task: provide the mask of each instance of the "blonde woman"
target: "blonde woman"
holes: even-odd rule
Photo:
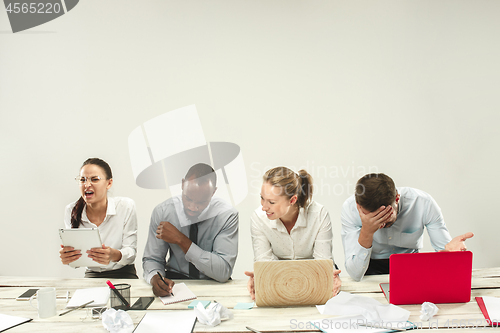
[[[259,261],[289,259],[328,259],[333,260],[332,249],[332,231],[330,218],[328,213],[322,205],[312,200],[313,184],[311,175],[302,169],[297,173],[285,167],[277,167],[267,171],[264,175],[261,191],[261,206],[252,213],[251,220],[251,231],[254,254],[254,260]],[[340,289],[341,281],[338,275],[341,270],[335,270],[333,291],[335,296]],[[250,278],[248,286],[251,297],[255,299],[253,272],[245,272]]]

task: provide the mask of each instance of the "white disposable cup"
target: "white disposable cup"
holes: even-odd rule
[[[46,288],[42,288],[37,291],[37,293],[30,298],[30,305],[33,307],[38,309],[38,315],[40,319],[48,318],[56,315],[56,289],[52,287],[48,287]],[[37,307],[34,306],[32,302],[35,299],[37,299]]]

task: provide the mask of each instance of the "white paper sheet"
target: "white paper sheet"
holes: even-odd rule
[[[29,322],[33,319],[2,314],[0,314],[0,332],[16,326],[25,322]]]
[[[348,316],[328,318],[324,318],[316,320],[312,320],[311,323],[317,328],[326,333],[348,333],[363,332],[372,333],[387,332],[390,330],[383,328],[374,328],[358,325],[361,323],[366,323],[366,319],[362,316]]]
[[[191,333],[196,322],[196,316],[193,310],[177,311],[155,311],[147,312],[133,333],[147,333],[164,332],[187,333]]]
[[[387,332],[411,330],[417,328],[414,324],[408,321],[406,322],[370,322],[359,314],[358,316],[348,316],[325,318],[310,321],[315,327],[326,333],[346,333],[363,332],[372,333]]]
[[[483,296],[482,298],[487,311],[491,321],[495,323],[500,321],[500,298],[488,296]]]

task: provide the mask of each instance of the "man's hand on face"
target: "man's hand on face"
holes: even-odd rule
[[[391,225],[395,222],[394,208],[391,206],[382,206],[374,212],[366,213],[364,212],[362,207],[357,203],[357,208],[361,219],[362,225],[359,236],[358,241],[361,246],[367,249],[371,248],[373,241],[373,236],[376,231],[383,228],[387,225]]]
[[[362,207],[357,203],[357,207],[361,220],[362,224],[362,228],[368,233],[373,235],[376,231],[384,227],[388,224],[392,222],[394,208],[391,206],[381,206],[380,208],[373,212],[368,213],[364,214]]]

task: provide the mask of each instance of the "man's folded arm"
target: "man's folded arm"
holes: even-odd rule
[[[160,221],[156,209],[152,214],[150,225],[148,233],[148,239],[145,248],[142,260],[143,264],[143,276],[146,282],[150,283],[151,277],[159,271],[163,277],[166,267],[166,256],[168,252],[170,247],[168,243],[160,239],[156,238],[156,231]]]

